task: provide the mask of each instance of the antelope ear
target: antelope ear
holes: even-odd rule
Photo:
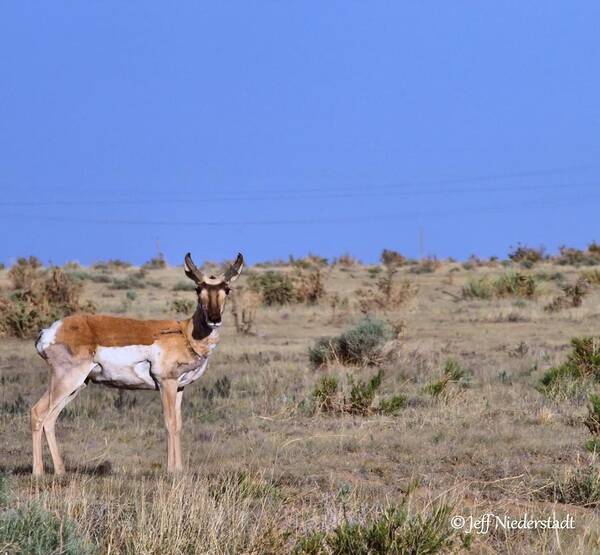
[[[191,279],[198,284],[203,282],[203,275],[193,262],[189,252],[185,255],[184,262],[184,270],[187,277]]]
[[[244,263],[243,255],[239,252],[235,261],[224,274],[224,280],[226,283],[230,283],[234,281],[238,278],[241,273]]]

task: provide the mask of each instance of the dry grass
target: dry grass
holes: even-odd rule
[[[462,300],[461,291],[469,280],[486,276],[493,283],[507,268],[482,265],[465,271],[460,264],[442,263],[433,272],[413,273],[409,264],[398,268],[397,279],[410,279],[418,289],[409,309],[403,305],[377,315],[392,322],[403,321],[404,331],[392,354],[381,363],[385,371],[372,404],[401,392],[406,403],[392,415],[368,410],[365,415],[312,411],[313,391],[325,372],[335,372],[345,385],[350,370],[355,382],[368,383],[379,368],[334,366],[331,370],[311,369],[307,351],[318,337],[340,335],[363,317],[355,307],[355,292],[374,283],[373,271],[355,262],[324,268],[322,278],[327,297],[316,304],[257,306],[251,334],[237,333],[229,306],[220,343],[202,380],[185,389],[183,442],[186,472],[174,478],[164,475],[164,434],[159,397],[151,392],[119,392],[91,385],[63,412],[57,430],[69,471],[65,478],[34,481],[29,477],[31,454],[28,409],[41,395],[49,377],[43,361],[35,353],[32,342],[5,337],[0,342],[0,470],[8,474],[9,508],[35,501],[54,514],[74,522],[80,534],[104,553],[286,553],[316,532],[331,533],[347,520],[368,524],[387,507],[401,504],[410,489],[412,515],[428,515],[437,498],[447,499],[454,514],[481,516],[489,512],[499,515],[575,516],[576,530],[495,532],[471,537],[472,553],[594,553],[600,549],[598,511],[576,491],[596,485],[585,472],[596,456],[584,447],[590,435],[584,424],[587,397],[549,399],[536,389],[542,374],[567,359],[571,338],[597,334],[600,289],[591,288],[581,305],[550,314],[543,307],[562,290],[554,280],[546,280],[535,296]],[[182,278],[181,268],[157,268],[150,277],[162,286],[136,289],[136,299],[127,299],[127,290],[109,289],[110,284],[137,274],[138,268],[114,267],[84,270],[82,301],[95,301],[99,311],[151,318],[172,316],[171,301],[194,299],[194,292],[172,290]],[[442,378],[447,359],[468,370],[469,388],[447,382],[456,394],[435,397],[426,388]],[[539,260],[534,270],[551,276],[560,270],[568,284],[577,281],[578,269]],[[11,288],[7,270],[1,270],[0,287]],[[276,270],[292,274],[298,268],[281,264]],[[462,538],[450,550],[461,551]],[[587,479],[578,487],[573,476]],[[274,268],[252,268],[257,274]]]

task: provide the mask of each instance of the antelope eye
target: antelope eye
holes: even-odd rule
[[[230,289],[229,287],[225,287],[224,290],[226,295],[228,295],[230,293]]]

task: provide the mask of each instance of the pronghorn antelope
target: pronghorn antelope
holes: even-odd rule
[[[167,435],[167,471],[178,471],[182,469],[180,441],[181,422],[181,405],[184,387],[199,378],[206,369],[209,356],[219,339],[218,332],[229,286],[241,273],[243,262],[241,253],[224,274],[207,276],[196,267],[188,252],[184,264],[185,274],[196,283],[198,304],[193,316],[185,320],[137,320],[102,315],[76,314],[57,321],[41,332],[36,342],[36,349],[51,367],[49,388],[31,410],[31,421],[33,444],[33,475],[43,475],[42,446],[42,431],[45,433],[56,474],[64,473],[64,466],[55,437],[55,423],[60,412],[89,381],[118,388],[156,390],[160,392]]]

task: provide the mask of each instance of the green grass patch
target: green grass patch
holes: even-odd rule
[[[330,531],[318,530],[300,539],[293,550],[296,555],[353,554],[361,555],[374,554],[430,554],[449,551],[458,546],[458,535],[450,528],[449,523],[452,507],[444,503],[437,503],[426,513],[413,512],[406,505],[394,506],[386,509],[374,517],[363,522],[357,522],[346,519]]]
[[[312,394],[315,409],[321,412],[337,414],[352,414],[364,416],[371,414],[377,414],[394,415],[401,411],[406,405],[406,397],[398,393],[388,397],[381,397],[379,393],[385,372],[381,369],[368,380],[360,380],[348,373],[345,389],[336,376],[323,376],[315,385]],[[380,397],[378,405],[375,403],[376,397]]]
[[[539,390],[549,397],[557,399],[562,398],[572,398],[579,397],[589,390],[590,384],[600,382],[600,338],[594,337],[583,337],[581,338],[572,338],[571,343],[572,349],[564,363],[558,366],[550,368],[540,380]]]

